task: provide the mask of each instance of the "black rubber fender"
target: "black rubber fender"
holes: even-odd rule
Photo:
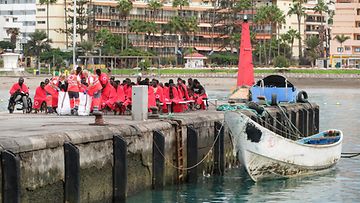
[[[263,107],[256,103],[251,101],[252,102],[248,102],[247,104],[248,108],[255,110],[258,114],[262,114],[264,110],[264,107]]]
[[[296,101],[300,103],[307,103],[308,101],[308,96],[307,92],[302,90],[303,91],[300,91],[298,92]]]

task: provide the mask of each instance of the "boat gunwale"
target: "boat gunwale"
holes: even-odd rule
[[[236,113],[244,116],[249,120],[245,122],[252,122],[255,126],[260,127],[264,129],[269,132],[276,137],[290,142],[300,146],[311,148],[326,148],[333,147],[342,143],[343,138],[343,134],[341,130],[334,129],[330,129],[328,130],[333,130],[339,132],[340,139],[336,142],[329,144],[322,145],[308,144],[299,143],[298,140],[292,140],[284,137],[262,126],[241,112],[239,111],[227,111],[229,112],[225,112],[225,114],[230,113]],[[303,138],[310,138],[313,136],[317,135],[318,133],[313,135]],[[324,132],[326,131],[322,131],[319,133]],[[225,115],[224,116],[225,118]]]

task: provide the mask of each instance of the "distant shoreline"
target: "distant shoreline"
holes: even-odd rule
[[[285,76],[288,80],[296,86],[302,88],[314,87],[317,88],[360,88],[360,74],[331,74],[327,75],[321,74],[280,74]],[[199,78],[199,80],[207,89],[216,90],[225,90],[234,89],[236,85],[236,75],[213,74],[185,75],[180,75],[161,75],[160,78],[156,75],[142,75],[143,78],[147,77],[152,78],[159,78],[161,82],[163,82],[180,77],[183,79],[186,79],[190,77],[195,78]],[[40,82],[49,77],[48,75],[35,76],[29,75],[24,75],[25,83],[29,86],[31,91],[35,91]],[[8,91],[12,85],[17,81],[18,76],[0,76],[0,89]],[[122,75],[114,75],[116,79],[123,81],[124,78],[129,77],[135,79],[136,76]],[[255,74],[255,80],[256,81],[270,74]]]

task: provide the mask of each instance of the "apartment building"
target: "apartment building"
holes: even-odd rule
[[[330,47],[329,43],[331,28],[328,24],[329,15],[326,13],[321,14],[314,11],[313,9],[317,4],[317,0],[309,0],[302,5],[307,9],[305,10],[306,16],[302,17],[300,25],[300,34],[301,36],[303,49],[305,48],[304,43],[307,38],[311,36],[319,36],[321,26],[324,26],[324,43],[323,41],[324,47],[324,56],[328,51]],[[277,6],[283,11],[286,16],[286,23],[281,26],[280,33],[283,34],[287,32],[291,29],[294,29],[298,31],[298,23],[296,14],[291,16],[287,15],[290,9],[294,5],[292,0],[277,0]],[[294,40],[293,53],[294,58],[299,58],[299,48],[298,40]],[[326,3],[328,3],[329,10],[334,10],[334,5],[329,3],[331,0],[327,0]]]
[[[200,52],[207,54],[213,51],[236,51],[238,44],[232,46],[228,45],[224,47],[224,40],[228,37],[225,33],[222,22],[214,22],[213,16],[221,15],[227,9],[218,9],[219,2],[215,2],[203,0],[191,0],[189,6],[183,7],[179,15],[187,17],[192,16],[196,16],[198,23],[198,31],[191,33],[187,36],[180,34],[158,32],[153,35],[148,35],[145,33],[129,33],[129,39],[133,46],[155,51],[161,55],[167,55],[182,54],[186,48],[192,48]],[[96,0],[92,2],[94,14],[94,18],[91,25],[95,31],[94,34],[101,29],[107,29],[116,34],[123,34],[126,32],[124,20],[119,18],[119,13],[116,7],[118,1],[110,1]],[[153,15],[151,10],[147,6],[149,0],[134,0],[133,7],[128,17],[128,21],[135,20],[153,21],[157,24],[165,24],[169,21],[171,17],[176,15],[178,8],[173,8],[171,0],[162,2],[164,5],[157,15]],[[257,34],[257,39],[270,39],[272,30],[270,26],[264,26],[255,30]],[[255,12],[254,8],[237,15],[236,21],[241,22],[244,14],[247,14],[250,20]],[[271,0],[262,0],[256,5],[265,4],[272,4]],[[177,46],[177,39],[181,42]]]
[[[360,0],[337,0],[335,4],[335,14],[333,20],[332,33],[331,46],[330,50],[332,67],[355,67],[359,68],[360,60]],[[337,40],[333,39],[338,35],[343,35],[351,38],[340,44]]]
[[[29,34],[35,32],[36,16],[36,5],[35,0],[0,0],[0,41],[10,41],[10,34],[7,33],[7,30],[11,28],[17,28],[19,32],[18,36],[16,38],[16,51],[20,51],[23,50],[23,45],[26,44],[29,38]]]

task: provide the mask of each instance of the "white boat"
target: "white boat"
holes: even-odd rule
[[[302,175],[308,175],[323,170],[328,169],[335,165],[341,156],[343,133],[338,130],[328,130],[312,136],[297,140],[288,139],[277,134],[263,127],[240,112],[234,111],[229,111],[225,113],[225,123],[230,132],[234,147],[234,151],[239,161],[246,169],[252,180],[257,181],[269,179],[287,178]]]

